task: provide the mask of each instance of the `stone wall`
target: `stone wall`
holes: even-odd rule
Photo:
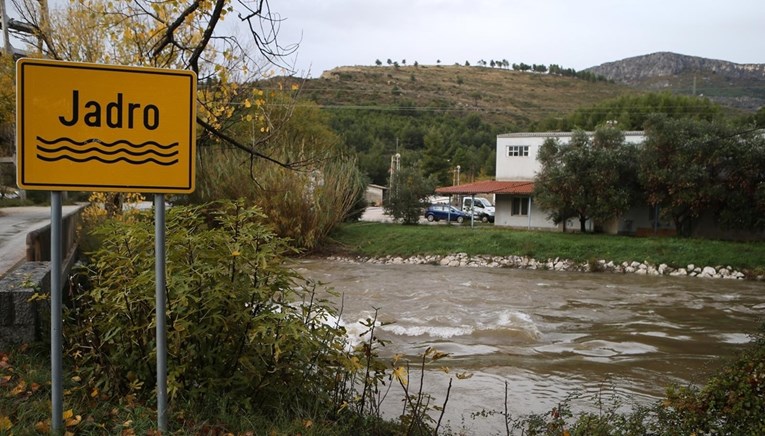
[[[48,300],[33,300],[34,293],[44,293],[49,294],[50,284],[50,271],[49,262],[26,262],[7,274],[0,282],[0,351],[10,345],[38,340],[43,337],[41,317],[50,312]]]
[[[40,340],[47,334],[43,330],[44,320],[50,319],[50,225],[32,231],[27,236],[27,257],[26,261],[5,275],[0,281],[0,350],[14,344]],[[68,276],[74,263],[77,259],[77,228],[80,222],[81,208],[63,216],[62,227],[62,249],[63,255],[62,274],[64,278]],[[32,298],[36,294],[43,296],[43,298]]]
[[[392,256],[378,257],[352,257],[332,256],[327,260],[354,263],[391,264],[424,264],[437,265],[445,267],[491,267],[559,271],[597,272],[628,273],[643,275],[664,276],[681,276],[705,278],[733,279],[738,280],[749,278],[756,280],[765,280],[763,276],[748,277],[744,272],[735,270],[729,266],[697,266],[692,264],[684,267],[672,267],[665,264],[656,265],[646,262],[628,262],[616,263],[611,261],[601,260],[593,262],[577,262],[559,258],[543,260],[539,260],[525,256],[488,256],[482,255],[470,256],[464,252],[444,256],[436,255],[426,255],[407,257]]]

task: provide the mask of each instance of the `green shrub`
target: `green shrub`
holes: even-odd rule
[[[258,409],[262,411],[276,410],[288,416],[297,411],[333,410],[339,373],[350,365],[343,328],[327,322],[335,313],[327,301],[315,298],[314,286],[285,267],[283,255],[290,250],[284,240],[275,236],[264,224],[264,215],[255,208],[246,208],[239,202],[220,202],[212,206],[174,207],[168,211],[166,225],[168,394],[171,402],[204,403],[207,398],[224,399],[235,410]],[[143,214],[128,222],[108,220],[95,230],[104,245],[91,255],[92,263],[82,275],[83,288],[74,295],[68,311],[66,351],[74,359],[74,372],[89,384],[82,395],[95,395],[99,392],[111,396],[151,398],[155,384],[155,320],[154,225],[151,215]]]

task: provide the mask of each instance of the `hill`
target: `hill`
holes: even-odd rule
[[[628,93],[638,92],[629,86],[601,81],[592,82],[572,77],[476,66],[364,66],[340,67],[324,72],[320,78],[307,80],[303,85],[303,95],[327,109],[353,109],[362,110],[423,112],[461,114],[478,113],[485,122],[522,126],[552,116],[562,116],[582,106],[587,106]]]
[[[731,62],[684,55],[668,52],[658,52],[607,63],[584,70],[642,91],[670,91],[674,93],[689,95],[702,95],[722,105],[748,111],[755,111],[765,105],[765,64],[739,64]]]
[[[431,65],[346,66],[327,71],[319,78],[299,81],[302,97],[315,102],[327,115],[331,126],[348,148],[357,152],[360,167],[373,183],[386,184],[392,155],[401,154],[402,166],[415,165],[436,178],[440,186],[453,184],[456,166],[461,167],[461,181],[466,182],[494,177],[496,134],[528,130],[567,130],[575,126],[589,126],[614,111],[618,116],[625,108],[596,109],[607,102],[624,102],[647,92],[659,90],[686,96],[691,96],[694,70],[698,89],[706,95],[714,94],[720,103],[751,110],[759,107],[759,95],[765,103],[765,92],[759,67],[741,68],[716,64],[723,61],[700,60],[692,61],[685,57],[669,54],[607,64],[578,76],[522,71],[487,66]],[[300,79],[276,77],[280,87]],[[600,118],[591,116],[586,110],[594,110]],[[665,95],[657,100],[669,101]],[[683,89],[689,77],[689,87]]]

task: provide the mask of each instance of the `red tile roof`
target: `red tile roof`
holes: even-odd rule
[[[440,187],[436,189],[436,194],[447,195],[452,195],[493,194],[520,194],[529,195],[533,193],[534,185],[534,181],[480,181],[472,183],[446,187]]]

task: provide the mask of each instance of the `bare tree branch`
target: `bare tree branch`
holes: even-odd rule
[[[220,131],[197,116],[197,123],[203,127],[208,132],[214,136],[230,144],[236,148],[246,152],[253,156],[264,159],[281,167],[290,169],[294,168],[294,164],[282,162],[259,152],[254,149],[255,145],[260,145],[265,143],[268,141],[268,137],[260,140],[250,147],[240,143],[239,141],[231,137]]]
[[[201,1],[197,0],[187,7],[177,18],[173,23],[169,24],[165,33],[165,36],[156,43],[151,54],[154,57],[158,56],[159,52],[163,50],[167,45],[171,43],[175,44],[173,35],[176,29],[177,29],[184,23],[185,19],[198,9]]]
[[[188,62],[190,69],[195,72],[199,71],[198,63],[200,56],[208,44],[215,28],[220,18],[227,0],[217,0],[209,21],[208,25],[204,33],[202,41],[197,45]]]
[[[240,21],[247,22],[251,34],[258,50],[268,62],[274,65],[293,71],[294,67],[280,62],[280,60],[285,58],[295,53],[298,49],[299,43],[292,44],[286,47],[281,46],[278,41],[277,37],[282,19],[276,15],[272,14],[268,0],[256,0],[257,7],[253,9],[243,0],[239,0],[239,3],[251,13],[245,16],[239,14]]]

